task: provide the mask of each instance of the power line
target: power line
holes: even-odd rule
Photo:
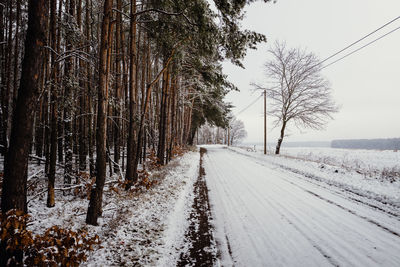
[[[237,113],[235,116],[237,116],[245,111],[257,102],[263,95],[262,94],[258,97],[252,102],[247,106]]]
[[[392,33],[400,29],[400,26],[396,28],[383,35],[376,39],[370,42],[355,50],[349,53],[334,61],[330,63],[329,64],[322,67],[321,70],[328,67],[329,66],[336,63],[353,54],[370,45],[376,42]]]
[[[400,19],[400,15],[371,32],[354,42],[349,45],[326,58],[314,66],[313,67],[320,65],[330,59],[334,57],[360,42],[389,25],[396,21],[396,20]],[[394,32],[400,29],[400,26],[396,28],[381,36],[374,40],[351,52],[332,62],[322,67],[321,70],[338,62],[353,54],[370,45],[376,42]],[[261,95],[252,102],[247,106],[237,113],[235,116],[239,115],[245,111],[257,102],[263,95],[262,93]]]
[[[348,49],[358,43],[375,33],[380,30],[394,22],[399,19],[400,19],[400,16],[399,16],[395,18],[381,26],[370,33],[361,38],[335,53],[321,61],[318,65],[322,64],[323,63],[337,55]]]

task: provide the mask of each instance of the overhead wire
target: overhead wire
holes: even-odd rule
[[[386,23],[354,42],[340,50],[336,52],[330,56],[326,58],[313,67],[320,65],[325,62],[343,52],[364,40],[372,35],[377,32],[391,24],[397,20],[400,19],[400,16],[399,16],[395,18]],[[394,32],[400,29],[400,26],[396,28],[379,37],[355,50],[326,65],[321,68],[321,70],[326,68],[346,58],[351,55],[372,44],[380,40]],[[257,102],[263,95],[261,93],[261,95],[248,105],[237,113],[235,116],[239,115],[245,111]]]
[[[376,42],[394,32],[400,29],[400,26],[396,28],[381,36],[368,43],[353,51],[332,62],[322,67],[321,70],[330,66],[336,63],[353,54],[370,45]]]
[[[244,112],[245,111],[257,102],[263,95],[262,93],[259,97],[258,97],[248,105],[237,113],[235,116],[237,116]]]
[[[400,16],[397,17],[393,19],[371,32],[354,42],[344,48],[340,50],[328,57],[321,61],[318,65],[319,65],[334,57],[339,54],[353,46],[367,38],[377,32],[389,25],[396,21],[396,20],[400,19]]]

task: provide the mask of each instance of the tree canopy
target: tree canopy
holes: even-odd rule
[[[327,122],[338,109],[332,98],[330,85],[326,78],[321,75],[321,64],[317,57],[312,53],[300,48],[288,48],[284,42],[276,42],[269,51],[273,58],[265,63],[265,73],[270,83],[266,86],[257,84],[253,84],[255,89],[266,90],[267,96],[270,101],[268,112],[269,115],[275,117],[275,125],[281,125],[281,132],[276,149],[276,154],[279,154],[280,146],[285,135],[286,126],[292,121],[297,127],[317,129],[321,129],[325,126]]]

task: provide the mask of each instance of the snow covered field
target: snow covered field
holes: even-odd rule
[[[324,147],[281,147],[281,155],[312,161],[319,163],[323,163],[328,165],[340,167],[350,171],[356,171],[370,177],[381,178],[386,178],[383,176],[390,176],[388,178],[396,176],[400,179],[400,151],[392,150],[375,150],[353,149],[343,149]],[[258,153],[263,153],[263,147],[257,146],[256,149]],[[269,152],[275,151],[272,147],[268,147]]]
[[[400,191],[399,181],[392,183],[375,179],[368,180],[358,173],[350,174],[340,168],[320,168],[320,164],[282,157],[268,156],[236,148],[209,146],[204,162],[206,178],[210,191],[210,200],[213,212],[216,239],[221,251],[221,262],[223,266],[388,266],[400,266],[400,205],[399,201]]]
[[[364,150],[339,150],[327,148],[320,149],[319,157],[315,156],[314,160],[309,159],[311,153],[301,152],[301,148],[287,149],[279,156],[274,155],[267,156],[263,155],[263,151],[259,150],[252,152],[246,148],[240,147],[230,147],[230,149],[259,161],[266,162],[273,164],[277,167],[292,171],[303,175],[307,179],[313,182],[319,182],[343,188],[356,194],[368,197],[377,201],[383,201],[400,207],[400,175],[397,171],[400,166],[398,157],[399,152]],[[350,162],[362,162],[364,166],[379,166],[372,160],[375,152],[376,163],[381,159],[385,159],[386,165],[391,167],[379,167],[380,171],[371,172],[371,168],[360,168]],[[340,151],[346,155],[354,153],[351,157],[355,160],[350,161],[349,165],[342,164]],[[322,160],[328,156],[333,160],[327,163]],[[396,172],[385,172],[385,168],[397,170]],[[364,154],[364,157],[356,158],[357,153]],[[288,151],[292,151],[292,155],[301,155],[298,157],[289,155]],[[313,148],[308,148],[303,151],[309,151]],[[301,157],[302,153],[307,156]],[[377,154],[378,153],[383,153],[383,155]]]
[[[283,148],[281,152],[285,155],[289,155],[297,157],[330,164],[342,166],[352,166],[359,169],[379,169],[399,167],[400,161],[400,151],[386,150],[374,150],[352,149],[326,148],[306,148]]]

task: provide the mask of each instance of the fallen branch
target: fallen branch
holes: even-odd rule
[[[35,176],[36,178],[38,174],[44,171],[42,170],[44,169],[42,169],[38,171],[32,175],[28,177],[27,182],[28,182],[34,178]]]
[[[29,158],[34,159],[40,160],[45,162],[46,160],[47,159],[43,158],[33,155],[29,155]],[[61,164],[57,163],[55,164],[60,167],[65,168],[65,166]]]
[[[122,169],[120,164],[116,163],[111,157],[109,153],[108,157],[112,164],[118,166],[119,172],[120,177],[121,175],[122,181],[126,181],[125,180]]]
[[[48,191],[47,187],[46,189],[43,190],[32,197],[32,198],[27,201],[27,204],[29,204],[29,202],[35,199],[44,193]]]
[[[60,190],[62,191],[69,190],[77,188],[85,187],[85,185],[83,184],[78,184],[80,185],[69,186],[71,187],[58,188],[54,188],[54,190]],[[47,188],[43,190],[35,195],[30,199],[26,202],[28,203],[32,200],[36,199],[38,197],[44,193],[45,193],[49,190]]]
[[[85,187],[85,185],[83,184],[77,184],[79,185],[69,186],[71,187],[58,188],[54,188],[54,190],[60,190],[64,191],[65,190],[69,190],[77,188]]]
[[[112,180],[104,183],[106,184],[104,185],[112,184],[113,183],[117,183],[121,181],[119,180]]]

